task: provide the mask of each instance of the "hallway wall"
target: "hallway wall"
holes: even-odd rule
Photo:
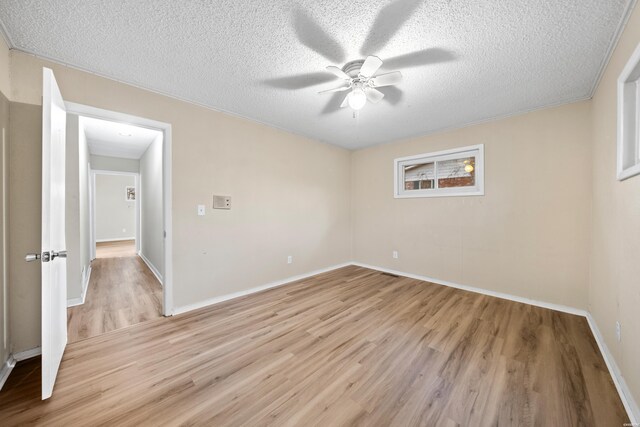
[[[164,260],[163,189],[163,159],[162,155],[163,145],[162,135],[159,135],[146,151],[140,160],[141,216],[141,235],[140,250],[141,254],[158,276],[161,281],[164,275]]]
[[[95,174],[95,238],[97,242],[135,239],[136,231],[136,202],[126,200],[126,187],[130,186],[135,188],[135,177],[130,175]]]
[[[115,157],[95,155],[91,154],[90,157],[91,168],[95,170],[100,170],[124,172],[139,172],[140,162],[138,159],[131,159]]]

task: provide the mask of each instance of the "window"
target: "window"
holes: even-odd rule
[[[483,145],[474,146],[395,159],[394,163],[395,185],[395,198],[484,195],[484,179]]]
[[[619,181],[640,174],[640,44],[623,70],[618,80],[618,104],[617,167],[617,175]]]

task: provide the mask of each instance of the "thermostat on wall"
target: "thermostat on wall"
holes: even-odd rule
[[[214,195],[213,198],[213,208],[216,209],[231,209],[231,197],[229,196],[218,196]]]

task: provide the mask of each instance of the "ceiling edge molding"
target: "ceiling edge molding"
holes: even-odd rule
[[[629,19],[637,4],[637,0],[630,0],[630,1],[616,30],[605,55],[601,63],[595,80],[590,92],[589,99],[594,96],[599,86],[601,80],[608,66],[612,56],[618,44],[620,38],[625,29]]]
[[[69,68],[84,72],[142,90],[202,108],[219,113],[238,118],[273,129],[303,138],[316,143],[326,144],[349,151],[351,150],[326,141],[322,141],[309,135],[304,134],[292,131],[288,129],[237,113],[232,111],[214,107],[154,89],[130,82],[105,74],[99,73],[89,69],[69,63],[31,51],[17,47],[11,47],[12,50],[50,62]]]

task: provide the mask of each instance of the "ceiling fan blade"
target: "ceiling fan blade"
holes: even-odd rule
[[[326,69],[338,77],[342,79],[349,80],[352,78],[338,67],[336,66],[327,66]]]
[[[316,22],[301,9],[298,8],[293,11],[293,20],[294,30],[298,39],[302,44],[335,63],[341,63],[344,59],[344,51],[338,42],[334,39]]]
[[[417,8],[424,1],[420,0],[396,0],[381,9],[378,14],[360,51],[361,55],[367,55],[372,53],[376,53],[387,44],[396,33],[401,29],[404,24],[413,14]]]
[[[325,90],[318,92],[318,94],[328,93],[346,91],[344,90],[348,90],[352,87],[348,86],[341,86],[336,88]]]
[[[324,83],[327,83],[333,80],[331,76],[324,72],[319,72],[315,73],[301,74],[289,76],[263,80],[262,83],[268,86],[280,89],[295,90],[300,89]]]
[[[365,88],[365,93],[368,101],[374,104],[379,102],[379,101],[383,99],[384,95],[384,94],[376,89],[372,88]]]
[[[373,87],[379,87],[395,85],[402,81],[402,75],[400,71],[396,71],[384,74],[373,77],[370,81]]]
[[[343,108],[347,106],[348,104],[349,96],[350,98],[351,94],[350,92],[344,99],[340,106],[340,108]]]
[[[364,62],[360,70],[360,74],[365,77],[370,77],[374,75],[377,70],[381,67],[383,63],[381,59],[375,56],[368,56]]]

